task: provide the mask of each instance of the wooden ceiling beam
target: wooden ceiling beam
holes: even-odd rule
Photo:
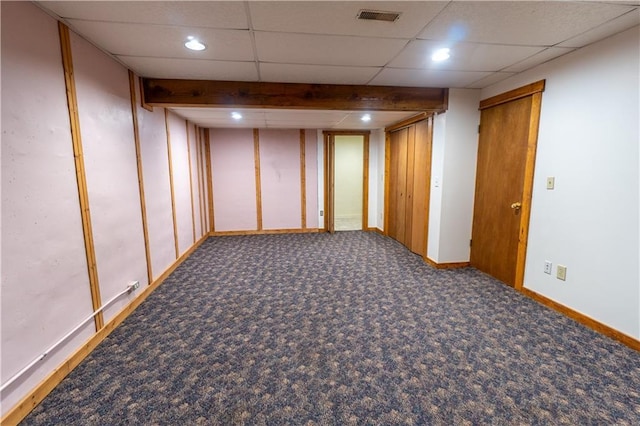
[[[158,79],[142,78],[144,103],[152,106],[169,107],[207,107],[291,109],[342,110],[365,111],[428,111],[441,112],[447,109],[448,89],[442,88],[404,87],[314,84],[247,82],[192,80]]]

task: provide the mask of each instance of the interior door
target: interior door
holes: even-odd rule
[[[404,245],[406,236],[406,199],[407,177],[407,154],[408,132],[406,127],[391,134],[391,154],[390,177],[389,224],[389,236],[395,239]]]
[[[363,183],[365,158],[365,137],[361,135],[335,135],[333,139],[333,163],[334,169],[332,174],[334,178],[333,193],[333,219],[335,231],[344,231],[363,230],[365,214],[364,204],[364,187]]]
[[[336,183],[336,137],[347,139],[355,137],[360,140],[360,148],[358,168],[361,176],[357,179],[360,183],[362,187],[356,196],[360,199],[360,224],[359,229],[368,230],[368,195],[369,179],[368,175],[369,165],[369,143],[370,131],[324,131],[324,170],[325,182],[324,212],[325,218],[324,227],[328,232],[333,233],[336,231],[336,185],[340,183]]]
[[[395,239],[417,254],[426,257],[428,217],[428,208],[430,191],[432,133],[432,117],[427,117],[401,127],[396,130],[388,130],[388,186],[386,206],[387,218],[386,223],[387,235]]]
[[[540,106],[541,92],[545,85],[542,81],[542,87],[538,92],[512,99],[508,96],[502,96],[506,100],[481,109],[481,124],[479,140],[471,252],[471,265],[491,275],[507,284],[518,288],[522,286],[531,196],[531,191]]]
[[[413,252],[426,258],[428,215],[430,192],[430,185],[431,169],[430,164],[432,143],[431,145],[432,118],[415,123],[415,138],[413,175],[412,196],[413,199],[411,221],[412,219],[411,235],[409,249]]]

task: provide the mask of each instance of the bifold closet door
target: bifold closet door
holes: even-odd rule
[[[414,125],[415,133],[413,155],[413,161],[411,197],[412,198],[411,209],[411,218],[410,243],[405,245],[413,252],[422,256],[426,256],[427,238],[428,208],[430,191],[430,180],[431,170],[430,166],[431,150],[431,119],[418,122]]]
[[[431,119],[424,120],[390,133],[389,193],[388,208],[388,235],[403,244],[413,252],[422,256],[426,255],[430,167],[431,145]]]
[[[395,132],[391,133],[390,170],[389,177],[390,183],[389,198],[389,236],[395,239],[405,245],[406,225],[406,210],[407,162],[407,128],[403,128]]]

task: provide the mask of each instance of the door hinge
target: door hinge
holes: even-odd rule
[[[478,135],[480,133],[481,129],[481,125],[478,125]]]
[[[470,244],[469,244],[471,248],[472,244],[472,239],[470,239]]]

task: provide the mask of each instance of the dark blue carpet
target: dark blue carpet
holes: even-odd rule
[[[260,425],[419,425],[503,424],[640,425],[640,354],[540,305],[475,269],[435,270],[394,241],[373,233],[346,232],[334,234],[309,234],[210,238],[24,420],[25,425],[235,424]]]

